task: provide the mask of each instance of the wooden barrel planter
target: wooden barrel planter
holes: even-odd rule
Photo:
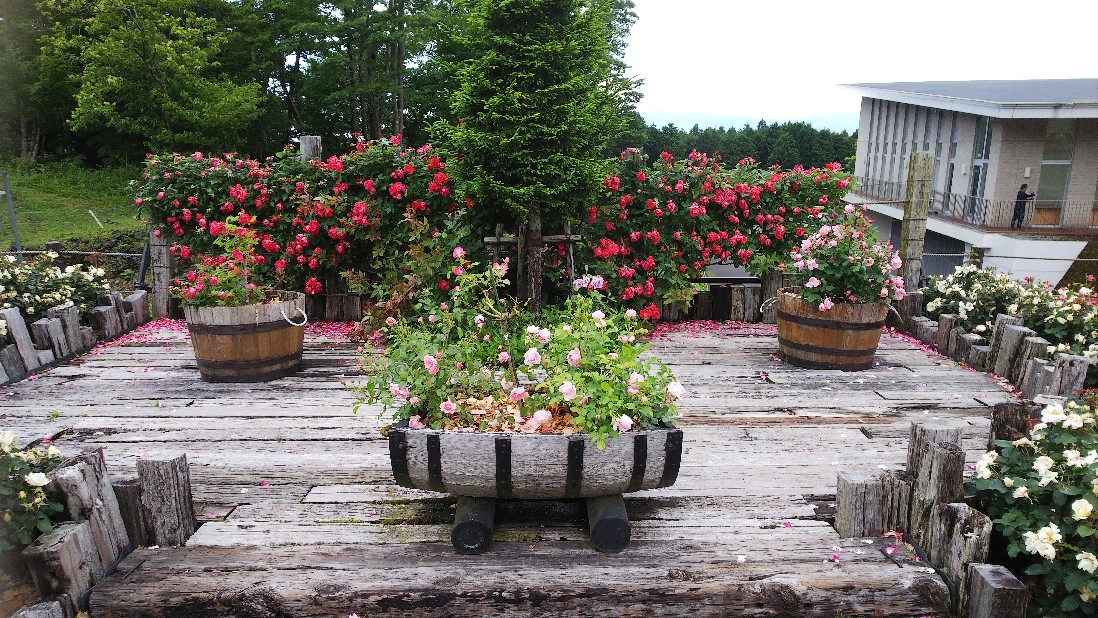
[[[879,303],[851,304],[837,304],[827,312],[822,312],[796,295],[795,288],[783,288],[778,294],[777,320],[779,356],[784,362],[811,369],[836,369],[846,371],[857,371],[871,368],[889,306]]]
[[[185,316],[201,378],[208,382],[256,382],[267,381],[293,374],[301,368],[305,317],[305,295],[298,292],[275,292],[267,303],[233,307],[185,307]]]
[[[677,479],[682,455],[682,430],[675,428],[632,431],[607,441],[605,450],[598,450],[586,435],[463,432],[408,428],[399,425],[389,430],[388,438],[392,469],[398,486],[449,493],[460,497],[451,540],[459,553],[483,553],[491,543],[495,499],[586,499],[592,541],[598,550],[613,554],[627,547],[630,531],[622,494],[641,490],[672,486]]]

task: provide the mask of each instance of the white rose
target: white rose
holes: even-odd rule
[[[1012,478],[1010,477],[1003,477],[1002,481],[1005,487],[1010,488],[1014,487],[1014,482]]]
[[[51,481],[44,473],[37,472],[35,473],[31,473],[25,476],[26,483],[35,487],[43,487]]]
[[[1047,456],[1041,456],[1034,460],[1032,467],[1032,469],[1042,475],[1046,473],[1055,465],[1055,461]]]
[[[1093,513],[1093,506],[1087,499],[1079,499],[1072,503],[1073,518],[1076,520],[1081,520],[1086,519]]]
[[[667,387],[667,392],[673,397],[677,399],[682,397],[685,393],[685,389],[683,385],[677,381],[672,381]]]
[[[0,431],[0,450],[6,453],[10,453],[14,447],[17,438],[13,432],[5,430],[6,431]]]
[[[1062,422],[1066,417],[1064,409],[1058,402],[1047,406],[1042,411],[1041,421],[1046,424]]]
[[[1013,493],[1013,498],[1022,498],[1028,496],[1028,488],[1024,485],[1017,488]]]
[[[1090,552],[1082,552],[1075,555],[1078,562],[1077,566],[1079,569],[1089,573],[1094,573],[1097,568],[1098,570],[1098,560],[1094,554]]]

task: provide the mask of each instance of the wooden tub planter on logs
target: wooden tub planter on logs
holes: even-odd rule
[[[837,304],[827,312],[820,312],[817,307],[802,300],[796,293],[796,288],[784,288],[779,292],[777,312],[778,354],[782,361],[801,367],[813,369],[837,369],[846,371],[871,369],[889,306],[881,303]]]
[[[451,431],[407,428],[406,420],[389,430],[388,437],[392,468],[398,486],[449,493],[459,497],[451,539],[458,554],[477,554],[486,552],[492,540],[496,499],[526,499],[541,500],[586,499],[591,541],[600,552],[618,553],[630,543],[630,528],[622,493],[673,486],[678,476],[682,451],[682,430],[675,428],[631,431],[607,440],[605,449],[599,450],[585,434],[542,434]]]
[[[298,292],[272,292],[269,302],[235,307],[185,307],[185,316],[201,378],[208,382],[253,382],[268,381],[296,373],[301,367],[305,321],[305,294]]]

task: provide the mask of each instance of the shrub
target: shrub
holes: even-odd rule
[[[849,217],[824,226],[803,241],[790,254],[791,263],[782,265],[782,271],[796,274],[801,280],[797,294],[807,303],[818,306],[819,311],[824,312],[830,309],[837,303],[850,303],[889,302],[904,298],[904,281],[892,273],[902,265],[900,259],[887,242],[881,243],[871,222],[861,213],[855,214],[854,206],[847,206]]]
[[[671,372],[656,359],[641,357],[646,345],[638,338],[645,333],[633,309],[615,316],[605,308],[598,293],[572,296],[559,313],[545,312],[539,324],[512,303],[500,299],[497,292],[509,265],[496,263],[484,273],[470,272],[477,265],[466,262],[460,246],[452,254],[460,274],[446,301],[424,307],[416,320],[390,317],[383,331],[389,345],[360,391],[359,404],[380,402],[395,407],[394,418],[407,420],[412,428],[472,429],[482,431],[582,431],[601,447],[607,439],[634,427],[652,428],[675,419],[677,410],[673,400],[684,393]]]
[[[75,305],[83,317],[96,305],[98,295],[110,290],[105,278],[104,270],[95,266],[71,265],[62,269],[52,263],[58,256],[53,252],[48,252],[39,257],[17,265],[15,256],[7,255],[0,259],[0,308],[18,307],[28,324],[44,316],[50,307]]]
[[[664,152],[651,169],[625,160],[604,180],[604,193],[599,203],[589,208],[583,229],[586,246],[584,255],[591,274],[605,278],[608,292],[636,307],[644,307],[658,316],[655,301],[687,302],[694,294],[690,279],[702,276],[712,262],[740,264],[757,276],[774,270],[804,238],[841,213],[840,200],[851,179],[836,162],[821,170],[798,167],[788,170],[759,168],[751,158],[742,160],[733,168],[723,168],[719,162],[695,151],[683,162]]]
[[[400,270],[414,224],[420,223],[435,231],[447,218],[469,206],[455,195],[445,162],[433,147],[403,148],[399,137],[358,144],[352,152],[305,165],[289,149],[263,162],[227,154],[222,157],[207,157],[200,152],[189,155],[149,155],[142,185],[135,187],[137,204],[146,211],[155,234],[168,236],[172,241],[171,251],[184,258],[214,252],[212,229],[234,216],[240,226],[255,230],[258,241],[255,276],[266,284],[315,294],[340,285],[340,272],[353,269],[362,273],[366,281],[374,283],[393,278],[392,272]]]
[[[1033,427],[1030,436],[1011,441],[995,441],[997,450],[986,453],[977,464],[974,478],[965,485],[979,508],[989,515],[1005,537],[1009,556],[1021,558],[1034,591],[1034,602],[1042,615],[1079,616],[1098,616],[1098,606],[1093,602],[1098,592],[1095,534],[1098,502],[1098,440],[1095,435],[1095,411],[1098,407],[1098,395],[1092,392],[1080,400],[1047,406],[1042,412],[1041,422]]]
[[[52,531],[51,515],[62,511],[63,506],[49,497],[44,488],[50,481],[45,475],[61,462],[62,456],[59,450],[52,445],[41,448],[15,449],[16,435],[9,431],[0,431],[0,552],[29,545],[38,534]]]

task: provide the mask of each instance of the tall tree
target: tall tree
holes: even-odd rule
[[[3,69],[0,73],[0,153],[17,154],[32,164],[40,151],[42,125],[37,106],[32,104],[32,90],[36,75],[37,40],[41,26],[40,16],[32,3],[13,0],[1,0],[0,5],[0,65]]]
[[[43,46],[44,60],[58,66],[77,64],[75,106],[69,125],[76,131],[99,134],[101,144],[122,156],[147,149],[206,149],[221,150],[241,147],[245,130],[258,115],[263,87],[256,83],[239,83],[221,71],[218,53],[228,40],[227,29],[214,17],[200,16],[199,11],[208,7],[201,2],[184,0],[63,0],[38,4],[53,16],[55,23]]]
[[[604,130],[617,110],[601,90],[608,77],[609,35],[612,5],[598,0],[470,0],[470,19],[462,41],[473,54],[460,71],[461,86],[454,98],[454,115],[459,119],[449,132],[451,145],[460,161],[457,171],[477,205],[492,215],[526,225],[526,289],[520,289],[534,311],[540,311],[542,296],[543,225],[557,225],[578,213],[597,186],[600,160],[607,136]]]

